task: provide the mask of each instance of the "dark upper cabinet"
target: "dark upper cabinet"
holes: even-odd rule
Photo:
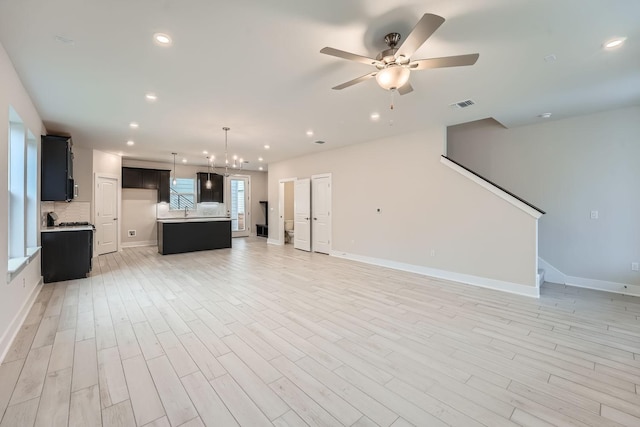
[[[141,168],[123,167],[122,170],[122,187],[125,188],[152,189],[158,190],[158,202],[170,202],[170,189],[169,185],[170,175],[170,170],[162,170]]]
[[[170,203],[170,170],[160,170],[159,173],[158,196],[158,202],[165,202]]]
[[[122,167],[122,188],[143,188],[142,179],[142,173],[143,169],[137,168]]]
[[[41,201],[72,201],[74,193],[73,168],[73,155],[71,138],[66,136],[45,135],[41,137]]]
[[[154,169],[143,169],[142,178],[142,187],[146,189],[159,189],[159,171]]]
[[[206,202],[214,202],[223,203],[224,181],[224,176],[214,173],[205,173],[199,172],[197,175],[197,203]],[[206,189],[206,183],[209,178],[212,184],[211,189]]]

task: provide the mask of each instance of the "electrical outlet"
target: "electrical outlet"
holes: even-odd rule
[[[136,235],[136,230],[128,230],[128,236],[131,237],[135,237]]]
[[[431,257],[435,257],[436,256],[436,252],[435,249],[431,249],[430,254]]]
[[[631,270],[634,271],[639,271],[639,263],[637,262],[632,262],[631,265]]]

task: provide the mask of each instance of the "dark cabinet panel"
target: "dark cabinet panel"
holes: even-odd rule
[[[67,231],[41,232],[41,239],[42,248],[41,261],[41,268],[43,279],[45,283],[84,278],[88,275],[91,269],[93,238],[93,230],[69,230]]]
[[[142,169],[137,168],[133,168],[123,167],[122,170],[122,188],[143,188],[142,181]]]
[[[221,221],[195,221],[173,222],[158,222],[158,252],[164,255],[197,251],[227,248],[232,248],[231,225],[231,220],[225,220]]]
[[[222,203],[224,194],[224,176],[214,173],[205,173],[199,172],[197,175],[197,203],[206,202],[215,202]],[[212,184],[210,189],[206,189],[206,183],[209,178]]]
[[[170,174],[170,170],[164,170],[128,167],[122,167],[122,187],[125,188],[152,189],[158,190],[158,202],[170,202],[170,190],[169,186]]]
[[[69,201],[73,199],[74,182],[73,179],[73,160],[72,145],[70,137],[47,135],[41,137],[41,201]]]
[[[158,202],[163,202],[170,203],[170,171],[166,170],[160,170],[159,173],[158,196]]]
[[[154,169],[143,169],[142,178],[142,187],[146,189],[159,189],[159,171]]]

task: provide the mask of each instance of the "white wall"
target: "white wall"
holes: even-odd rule
[[[332,173],[332,246],[335,254],[377,260],[381,262],[416,266],[415,270],[445,272],[473,276],[469,281],[478,284],[486,279],[535,288],[537,220],[440,163],[445,140],[445,128],[434,127],[419,133],[377,140],[269,165],[270,241],[279,241],[278,204],[279,180],[292,177],[302,178],[321,173]]]
[[[152,245],[157,244],[157,225],[156,220],[157,190],[143,189],[136,189],[122,188],[122,217],[120,234],[123,247],[131,246]],[[128,230],[136,230],[136,236],[132,237],[128,235]]]
[[[547,212],[540,221],[539,255],[546,261],[566,275],[622,284],[640,285],[640,273],[631,271],[631,262],[640,262],[640,194],[638,187],[640,180],[640,145],[638,141],[640,133],[640,106],[516,128],[506,129],[491,119],[452,127],[448,129],[448,155],[454,159],[528,200]],[[598,210],[599,220],[590,219],[591,210]]]
[[[8,128],[9,106],[13,107],[20,117],[25,125],[36,138],[45,133],[44,127],[37,111],[20,80],[4,48],[0,44],[0,164],[4,173],[0,173],[0,206],[4,206],[0,211],[0,362],[4,356],[10,344],[40,289],[39,283],[41,278],[39,254],[10,283],[6,283],[8,268],[8,210],[6,209],[8,197],[8,142],[9,129]]]

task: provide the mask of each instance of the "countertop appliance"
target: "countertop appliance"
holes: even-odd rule
[[[47,212],[46,223],[47,223],[47,227],[51,227],[55,226],[55,221],[59,220],[58,219],[58,215],[54,212]]]

